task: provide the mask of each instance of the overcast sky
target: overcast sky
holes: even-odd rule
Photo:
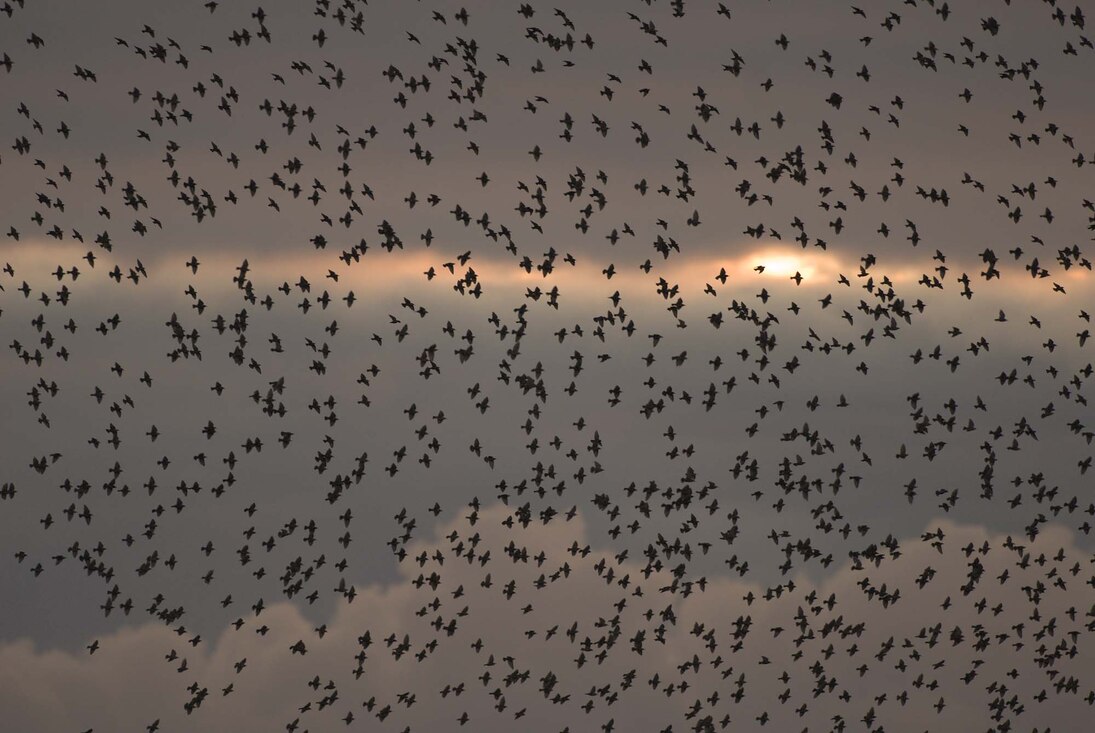
[[[720,727],[873,730],[1069,729],[1095,698],[1088,628],[1095,610],[1090,523],[1092,514],[1091,277],[1093,56],[1084,8],[1032,2],[706,2],[271,2],[25,1],[0,12],[0,369],[0,708],[12,730],[451,730],[701,730]]]

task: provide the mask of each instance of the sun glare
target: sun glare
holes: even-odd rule
[[[804,278],[808,278],[814,273],[814,268],[806,262],[804,258],[786,254],[761,254],[754,259],[752,267],[763,267],[763,274],[781,277],[791,277],[798,273]]]

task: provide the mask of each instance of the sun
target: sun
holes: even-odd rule
[[[798,273],[807,278],[813,274],[814,270],[813,266],[808,263],[805,258],[789,254],[777,253],[760,253],[752,259],[752,267],[763,267],[763,274],[781,277],[791,277]]]

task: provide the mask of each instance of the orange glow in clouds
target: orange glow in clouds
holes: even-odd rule
[[[353,289],[359,297],[399,295],[425,287],[449,287],[472,271],[485,290],[500,288],[566,288],[569,295],[599,297],[612,290],[648,292],[663,278],[672,286],[680,286],[682,294],[702,292],[708,283],[718,289],[742,286],[785,289],[832,289],[843,274],[853,284],[860,280],[860,260],[821,250],[804,250],[773,241],[748,249],[737,243],[726,248],[741,253],[731,257],[685,256],[651,259],[652,271],[644,273],[635,261],[613,263],[615,272],[610,280],[605,274],[610,262],[579,256],[575,267],[559,258],[548,278],[534,267],[530,273],[519,267],[516,259],[471,258],[462,266],[451,253],[432,250],[372,252],[348,266],[333,251],[285,253],[271,258],[247,250],[226,248],[196,253],[201,265],[197,274],[191,273],[183,258],[158,255],[145,256],[143,263],[152,282],[183,290],[192,282],[200,291],[234,289],[234,285],[226,276],[248,258],[250,265],[249,277],[263,287],[276,287],[284,281],[295,285],[302,275],[319,291]],[[137,260],[101,252],[94,269],[83,259],[89,248],[71,243],[25,241],[4,249],[2,262],[11,262],[19,280],[26,279],[41,287],[52,281],[57,266],[80,268],[78,290],[106,288],[116,285],[107,275],[117,263],[124,276]],[[1016,272],[1005,272],[1006,285],[1001,290],[1001,280],[994,281],[990,291],[1040,300],[1052,296],[1052,281],[1066,284],[1069,292],[1090,288],[1095,282],[1089,270],[1056,271],[1052,278],[1035,281]],[[870,270],[876,283],[886,277],[897,286],[917,288],[923,273],[933,274],[932,263],[879,263]],[[945,285],[952,291],[956,272],[968,272],[972,280],[982,268],[975,262],[953,267]],[[432,269],[435,277],[429,281],[424,273]],[[338,276],[337,284],[327,275],[331,271]],[[974,288],[988,292],[983,281]]]

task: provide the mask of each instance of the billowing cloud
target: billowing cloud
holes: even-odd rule
[[[643,563],[590,549],[582,516],[544,520],[497,505],[439,528],[431,539],[409,541],[397,583],[356,588],[352,602],[342,602],[321,630],[284,600],[244,614],[243,623],[193,645],[194,633],[156,624],[131,627],[99,639],[94,654],[36,649],[28,640],[0,647],[3,704],[10,726],[44,731],[137,729],[159,718],[162,730],[225,727],[245,732],[278,729],[297,720],[301,730],[336,730],[347,714],[370,728],[428,730],[455,724],[465,713],[476,730],[509,730],[516,724],[546,731],[608,724],[628,730],[730,723],[752,727],[765,720],[775,729],[899,728],[909,723],[935,730],[962,730],[986,720],[1062,730],[1086,709],[1094,657],[1083,642],[1095,602],[1089,554],[1077,548],[1068,532],[1051,526],[1031,542],[944,520],[919,536],[868,548],[820,584],[800,576],[768,589],[742,580],[689,578],[673,592],[670,558],[651,574]],[[187,714],[196,692],[207,697]]]

